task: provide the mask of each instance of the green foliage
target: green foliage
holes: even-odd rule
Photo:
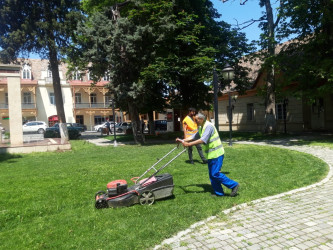
[[[79,0],[68,1],[30,0],[18,0],[8,1],[2,0],[0,3],[0,46],[2,50],[0,54],[2,62],[11,62],[21,55],[25,55],[28,57],[29,53],[37,53],[43,58],[49,58],[50,44],[55,44],[58,56],[65,53],[65,51],[71,41],[70,39],[76,27],[77,22],[83,18],[79,10],[80,4]]]
[[[333,92],[332,82],[333,82],[333,25],[333,3],[331,0],[309,1],[286,1],[283,11],[281,27],[279,31],[279,36],[286,37],[292,35],[297,37],[284,47],[278,58],[278,63],[283,73],[284,78],[282,79],[286,84],[297,82],[297,87],[291,91],[298,95],[302,94],[306,98],[314,98]]]
[[[93,62],[88,68],[98,78],[108,71],[111,77],[109,88],[115,96],[118,105],[124,110],[128,110],[127,103],[133,103],[141,113],[153,110],[162,111],[168,104],[174,107],[186,108],[190,106],[208,108],[212,98],[209,92],[213,69],[217,64],[217,68],[222,69],[227,60],[231,65],[237,65],[240,57],[249,51],[244,34],[231,29],[229,25],[223,22],[218,22],[213,19],[219,16],[210,1],[193,0],[189,1],[144,0],[132,2],[121,9],[121,17],[116,22],[111,20],[110,7],[116,1],[104,2],[98,2],[91,0],[86,0],[83,4],[84,8],[90,8],[89,22],[78,28],[78,48],[82,53],[74,53],[72,60],[73,66],[77,66],[78,62]],[[247,81],[244,69],[238,68],[236,72],[239,77],[235,79],[240,87],[246,86]]]
[[[4,63],[9,63],[15,61],[19,56],[28,57],[30,53],[35,53],[39,54],[41,58],[49,60],[49,67],[52,72],[53,86],[54,90],[57,114],[60,122],[66,122],[59,72],[59,64],[61,60],[65,55],[69,46],[72,41],[73,33],[76,28],[77,23],[83,18],[80,8],[80,0],[20,0],[7,1],[3,0],[0,3],[0,48],[3,48],[0,52],[0,60]]]
[[[127,208],[96,210],[94,206],[94,194],[99,190],[105,190],[108,182],[118,179],[125,179],[131,185],[130,178],[140,175],[159,158],[172,149],[175,144],[148,146],[144,147],[140,146],[98,147],[82,141],[71,141],[73,151],[65,152],[51,152],[20,155],[0,155],[1,168],[0,183],[0,239],[0,249],[56,248],[60,249],[149,249],[160,243],[164,239],[171,236],[197,222],[213,215],[219,215],[222,210],[260,198],[276,194],[314,183],[322,179],[327,172],[327,165],[318,159],[307,154],[277,148],[243,145],[225,148],[226,154],[222,170],[231,178],[239,181],[241,185],[238,196],[231,198],[227,196],[219,199],[212,197],[207,166],[196,161],[194,165],[187,164],[188,155],[184,154],[173,162],[163,171],[172,174],[174,181],[174,198],[161,200],[150,206],[135,205]],[[194,154],[194,159],[199,159],[198,155]],[[230,190],[225,189],[226,194],[230,194]]]

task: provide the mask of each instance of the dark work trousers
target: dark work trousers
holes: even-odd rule
[[[206,160],[205,155],[204,157],[201,145],[197,144],[199,145],[195,145],[200,156],[201,160],[205,162]],[[193,146],[189,146],[191,147],[188,147],[188,153],[190,162],[191,161],[193,161],[193,157],[192,154],[193,150]]]
[[[216,158],[208,160],[208,167],[211,184],[215,194],[219,196],[224,196],[224,192],[222,187],[221,184],[222,184],[227,187],[227,188],[232,189],[238,185],[238,182],[235,181],[229,178],[224,174],[221,171],[221,170],[223,163],[224,155],[223,155]]]

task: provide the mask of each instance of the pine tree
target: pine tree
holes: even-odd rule
[[[79,9],[80,5],[80,0],[14,0],[0,0],[0,46],[2,50],[0,53],[1,60],[5,63],[13,62],[21,55],[28,57],[30,53],[38,53],[42,59],[48,59],[50,68],[52,72],[53,84],[54,89],[57,113],[60,123],[66,122],[62,96],[58,66],[70,43],[73,32],[76,28],[76,24],[83,17]],[[68,139],[67,126],[61,126],[61,138]]]

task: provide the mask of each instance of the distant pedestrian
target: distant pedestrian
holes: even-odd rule
[[[141,123],[141,132],[143,135],[145,128],[145,122],[143,117],[142,116]]]
[[[184,119],[182,123],[183,123],[184,138],[190,138],[198,132],[198,128],[197,124],[195,120],[196,110],[195,108],[189,108],[189,110],[188,114]],[[202,148],[200,144],[195,144],[196,147],[200,157],[203,162],[203,163],[207,163],[207,161],[204,155],[203,156]],[[193,150],[192,146],[189,146],[188,149],[189,162],[192,164],[194,164],[193,159],[193,153],[192,155]]]
[[[224,149],[218,133],[216,129],[212,123],[206,120],[206,116],[200,112],[196,115],[196,119],[199,126],[198,132],[193,136],[182,140],[177,137],[176,141],[181,142],[185,147],[189,147],[200,144],[203,144],[203,150],[208,161],[208,165],[209,175],[212,187],[214,191],[214,195],[219,196],[224,196],[224,192],[221,184],[232,190],[230,196],[232,197],[236,196],[239,186],[237,182],[229,178],[219,170],[222,168],[224,156]]]
[[[109,135],[111,131],[111,125],[108,118],[107,120],[106,118],[106,122],[105,126],[106,124],[107,135]]]

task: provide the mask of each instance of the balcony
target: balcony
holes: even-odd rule
[[[35,109],[36,108],[36,104],[34,103],[22,103],[22,109]]]
[[[22,109],[34,109],[36,108],[36,104],[34,103],[22,103]],[[0,103],[0,109],[8,109],[8,104],[6,103]]]
[[[0,103],[0,109],[8,109],[8,104],[6,103]]]
[[[75,104],[74,108],[78,109],[91,108],[106,108],[111,109],[111,104],[109,103],[75,103]]]

